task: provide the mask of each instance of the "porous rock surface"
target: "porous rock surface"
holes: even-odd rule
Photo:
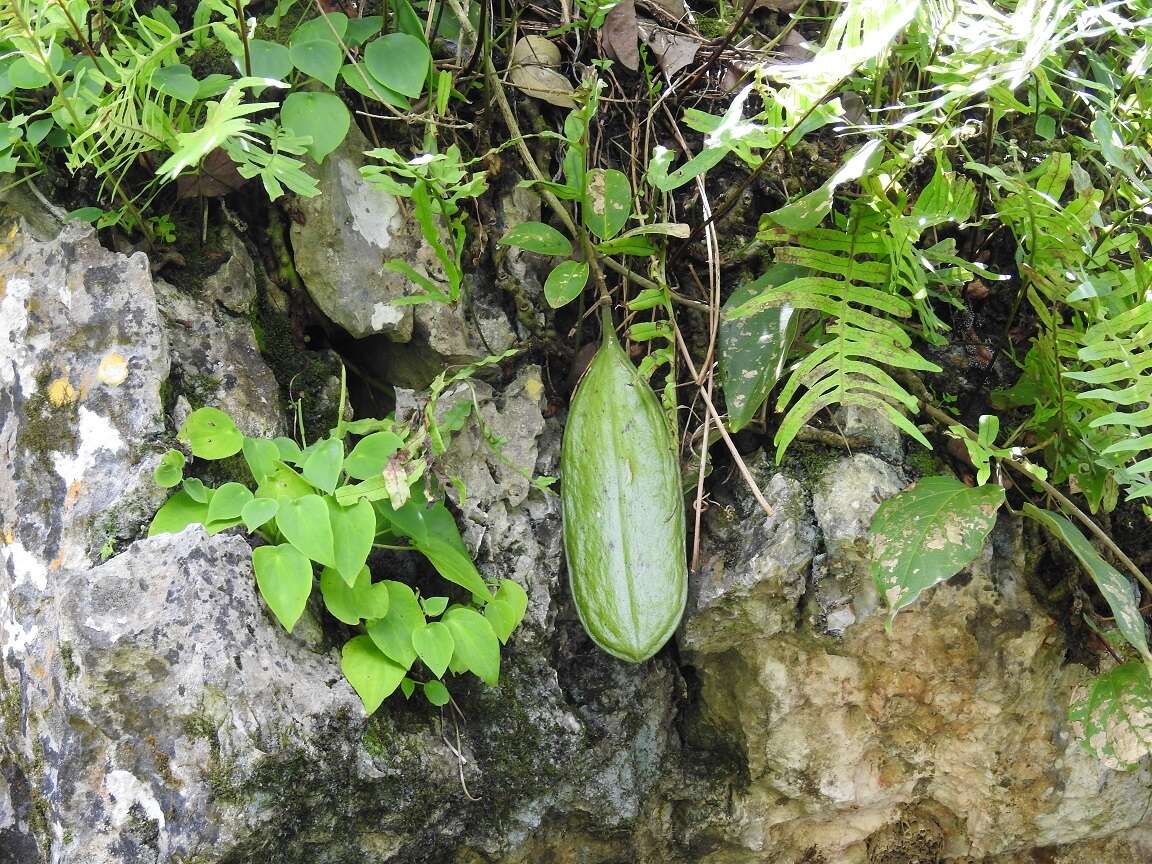
[[[700,571],[692,579],[688,614],[674,645],[646,665],[630,666],[599,653],[583,634],[565,592],[557,497],[528,483],[530,474],[556,474],[561,418],[544,418],[540,369],[526,363],[502,385],[475,382],[441,398],[475,400],[477,417],[456,438],[444,469],[463,478],[467,495],[454,497],[464,535],[485,574],[519,580],[531,597],[525,623],[507,647],[500,686],[454,684],[459,713],[394,698],[368,720],[338,669],[339,631],[314,608],[289,636],[273,621],[256,594],[244,538],[188,531],[124,544],[139,535],[161,497],[149,482],[156,454],[171,443],[162,397],[171,367],[184,361],[170,327],[186,320],[189,334],[229,321],[239,329],[211,362],[252,366],[250,343],[223,297],[247,297],[243,284],[192,302],[156,289],[144,257],[105,252],[86,228],[70,226],[54,239],[7,218],[0,247],[0,858],[1,864],[188,864],[397,862],[644,864],[1143,863],[1152,855],[1145,823],[1152,779],[1147,764],[1128,774],[1109,771],[1077,748],[1064,717],[1069,693],[1089,673],[1065,661],[1065,635],[1028,589],[1029,559],[1020,524],[1004,516],[977,562],[898,617],[890,634],[868,577],[867,527],[874,509],[912,476],[891,442],[852,456],[813,450],[804,470],[777,470],[757,456],[751,466],[775,513],[767,517],[733,475],[715,472]],[[499,455],[488,444],[493,436],[509,442]]]

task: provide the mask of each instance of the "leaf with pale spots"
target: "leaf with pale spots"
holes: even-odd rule
[[[581,211],[585,226],[602,240],[607,240],[619,233],[632,213],[632,200],[631,187],[626,175],[615,169],[594,168],[588,171],[586,177],[586,189]]]
[[[1074,694],[1068,715],[1075,736],[1086,750],[1097,757],[1109,768],[1116,770],[1130,770],[1152,751],[1152,679],[1147,666],[1138,660],[1115,667]]]
[[[1023,505],[1023,513],[1042,524],[1072,552],[1089,573],[1111,609],[1118,629],[1146,662],[1152,665],[1152,657],[1147,640],[1144,618],[1140,613],[1136,594],[1128,580],[1118,571],[1104,560],[1077,527],[1062,515],[1038,508],[1028,502]]]
[[[879,506],[871,524],[873,550],[872,573],[875,584],[889,607],[889,627],[899,611],[914,602],[924,590],[950,578],[976,558],[995,522],[997,512],[1004,500],[1004,490],[998,486],[969,487],[953,477],[937,476],[923,479],[912,487],[888,499]]]
[[[732,319],[722,315],[718,333],[720,377],[729,415],[729,429],[734,432],[746,426],[754,417],[782,375],[786,358],[795,336],[796,320],[795,309],[789,304],[765,308],[747,317]],[[725,304],[724,311],[734,309],[751,300],[769,286],[776,287],[809,273],[806,269],[794,265],[777,264],[770,267],[755,281],[741,286],[734,291]]]

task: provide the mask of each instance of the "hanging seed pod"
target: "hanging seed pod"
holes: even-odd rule
[[[570,585],[575,604],[586,631],[603,650],[626,661],[640,662],[654,655],[674,633],[685,608],[687,585],[683,499],[675,443],[656,397],[625,354],[606,316],[603,341],[573,397],[562,444],[561,472],[564,536]]]

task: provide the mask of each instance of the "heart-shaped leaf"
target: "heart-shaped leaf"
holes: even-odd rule
[[[326,84],[331,88],[335,87],[336,78],[343,64],[343,54],[339,45],[331,41],[318,39],[304,42],[294,42],[290,47],[290,57],[293,65],[302,72]]]
[[[344,450],[342,441],[336,438],[326,438],[316,443],[302,464],[302,476],[314,486],[330,494],[334,492],[340,475],[344,457]]]
[[[242,484],[234,482],[229,482],[216,489],[210,500],[207,513],[207,523],[213,523],[219,521],[232,520],[240,518],[245,505],[253,500],[252,492]]]
[[[285,629],[290,632],[303,612],[311,591],[313,575],[311,563],[298,549],[287,543],[276,546],[263,546],[253,550],[252,559],[259,590],[266,603]]]
[[[206,521],[208,505],[195,500],[182,489],[172,496],[162,505],[153,518],[149,526],[148,537],[166,533],[178,533],[192,524],[202,524]]]
[[[274,499],[262,498],[254,498],[242,507],[240,516],[249,532],[253,532],[265,524],[275,516],[278,510],[278,501]]]
[[[337,44],[344,39],[349,23],[347,16],[341,12],[328,12],[303,22],[294,30],[289,39],[290,44],[306,42],[318,40],[331,42]]]
[[[366,629],[373,642],[389,657],[407,670],[415,660],[416,656],[411,637],[412,631],[426,623],[415,593],[406,584],[386,579],[381,584],[386,585],[389,593],[389,612],[384,618],[367,622]]]
[[[998,486],[969,487],[953,477],[935,476],[922,479],[912,487],[884,501],[877,510],[871,524],[873,551],[872,575],[878,590],[889,605],[889,628],[898,612],[915,601],[924,590],[950,578],[976,558],[995,522],[998,509],[1005,500],[1003,488]]]
[[[315,493],[313,487],[298,474],[282,462],[275,462],[271,470],[258,485],[257,497],[264,498],[271,498],[282,501],[290,500]]]
[[[349,640],[342,649],[341,666],[344,675],[362,700],[366,713],[373,713],[391,693],[395,691],[405,677],[406,669],[398,665],[382,653],[368,636],[361,635]]]
[[[451,701],[449,692],[444,684],[440,681],[427,681],[422,685],[424,694],[429,703],[435,706],[440,707],[446,705]]]
[[[311,138],[307,153],[318,163],[322,163],[326,157],[342,143],[350,127],[350,114],[343,101],[333,93],[298,91],[288,95],[284,101],[281,112],[281,121],[285,128],[297,135]]]
[[[369,502],[360,500],[345,508],[331,498],[327,498],[334,549],[336,569],[350,585],[355,581],[371,552],[376,532],[377,523],[375,511]]]
[[[368,435],[359,441],[345,460],[344,469],[347,474],[357,480],[366,480],[380,475],[391,458],[403,445],[403,440],[395,433],[384,431]]]
[[[500,664],[500,643],[489,621],[473,609],[461,606],[455,606],[448,609],[442,619],[453,637],[455,649],[453,658],[488,684],[494,686],[498,683]]]
[[[233,455],[240,451],[243,445],[244,438],[230,417],[218,409],[210,407],[202,407],[192,412],[185,421],[177,435],[178,440],[187,446],[196,457],[211,460],[223,459]]]
[[[298,498],[281,500],[276,517],[277,526],[287,541],[310,559],[326,566],[335,566],[334,542],[327,504],[321,496],[310,494]]]
[[[349,625],[359,624],[362,618],[369,620],[383,618],[388,614],[390,599],[388,587],[383,582],[372,584],[370,570],[363,566],[353,585],[349,585],[337,571],[332,568],[326,568],[321,572],[320,585],[326,608],[337,619]]]
[[[248,44],[251,66],[251,76],[259,78],[267,78],[280,81],[284,80],[291,72],[293,65],[288,48],[280,43],[259,39],[249,39]]]
[[[274,442],[264,438],[250,438],[246,437],[243,444],[243,454],[252,476],[258,484],[263,482],[265,477],[274,473],[276,464],[280,459],[279,451]]]
[[[411,103],[407,98],[385,86],[382,82],[377,81],[366,69],[365,63],[361,62],[356,64],[346,64],[341,69],[341,77],[348,86],[365,97],[383,102],[404,109],[410,108]]]
[[[437,678],[442,677],[448,666],[454,652],[454,641],[451,630],[442,622],[432,622],[412,630],[412,643],[417,655]]]
[[[422,93],[431,65],[431,55],[428,48],[418,39],[405,33],[391,33],[367,43],[364,50],[364,62],[371,75],[393,91],[415,99]]]
[[[494,631],[502,644],[506,644],[525,614],[528,603],[527,594],[519,584],[511,580],[503,579],[494,598],[485,606],[484,615],[489,621]]]
[[[153,473],[154,482],[161,487],[170,488],[180,484],[183,478],[183,469],[187,459],[182,452],[171,448],[164,454]]]

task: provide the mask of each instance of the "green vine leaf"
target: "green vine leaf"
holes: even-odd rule
[[[186,458],[182,452],[171,448],[164,454],[153,473],[154,482],[161,487],[170,488],[180,484],[183,478],[183,469],[186,463]]]
[[[573,252],[570,240],[561,232],[545,223],[535,222],[525,222],[515,226],[507,231],[498,242],[500,244],[522,249],[539,254],[567,257]]]
[[[1022,510],[1025,515],[1041,523],[1074,554],[1090,575],[1111,609],[1117,626],[1125,638],[1148,664],[1152,665],[1152,653],[1149,649],[1144,620],[1140,612],[1136,596],[1128,580],[1101,557],[1094,547],[1075,525],[1062,515],[1035,507],[1030,503],[1025,503]]]
[[[1068,714],[1075,735],[1086,750],[1114,770],[1130,770],[1152,752],[1152,681],[1147,664],[1132,660],[1101,675],[1075,695]]]
[[[361,635],[349,640],[342,649],[341,660],[342,671],[359,696],[368,715],[373,713],[391,693],[395,691],[405,677],[406,670],[391,660],[380,651],[369,637]]]
[[[344,469],[349,476],[358,480],[367,480],[380,475],[392,457],[403,445],[403,440],[393,432],[381,431],[366,436],[357,443],[345,460]]]
[[[386,585],[389,593],[389,614],[378,620],[369,621],[366,626],[367,632],[380,651],[407,670],[417,657],[412,641],[412,632],[425,624],[425,618],[415,594],[407,584],[385,579],[381,584]]]
[[[327,438],[315,443],[305,459],[301,469],[303,477],[314,486],[329,494],[333,493],[338,482],[344,458],[343,442],[337,438]]]
[[[528,597],[524,589],[517,583],[508,579],[502,579],[496,594],[484,609],[484,615],[488,620],[501,643],[506,644],[521,621],[527,609]]]
[[[335,566],[334,539],[327,506],[324,499],[318,495],[310,494],[293,499],[281,501],[276,517],[277,526],[287,541],[310,559],[326,566]]]
[[[998,486],[969,487],[953,477],[937,476],[922,479],[912,487],[884,501],[877,510],[871,525],[873,545],[872,575],[878,590],[889,606],[889,629],[898,612],[915,601],[924,590],[950,578],[976,558],[995,522],[998,510],[1005,500],[1004,490]]]
[[[413,630],[411,636],[413,647],[417,655],[437,678],[442,677],[447,669],[453,655],[455,644],[451,630],[446,624],[439,622],[431,622]]]
[[[298,70],[324,83],[330,88],[334,88],[336,79],[343,63],[343,54],[339,45],[331,40],[315,39],[314,40],[300,41],[293,40],[289,50],[292,63]]]
[[[253,567],[261,595],[273,613],[287,631],[291,631],[303,612],[312,588],[313,573],[311,563],[300,551],[290,544],[286,543],[275,546],[263,546],[254,550],[252,556]]]
[[[453,606],[447,610],[442,619],[453,637],[455,648],[452,661],[471,671],[487,684],[494,686],[498,683],[500,666],[500,643],[488,620],[474,610],[464,606]]]
[[[250,490],[242,484],[234,482],[228,482],[215,490],[209,503],[206,519],[206,524],[210,524],[223,521],[240,520],[244,506],[253,500],[253,496]]]
[[[429,703],[437,707],[441,707],[448,704],[451,701],[449,692],[443,683],[439,681],[429,681],[422,684],[424,694]]]
[[[249,532],[254,532],[273,518],[278,511],[279,503],[276,499],[254,498],[245,504],[241,511],[241,518]]]
[[[587,172],[584,198],[582,203],[581,214],[585,226],[601,240],[607,240],[618,234],[627,222],[632,212],[632,191],[627,176],[617,169],[594,168]]]
[[[343,101],[334,93],[297,91],[288,95],[284,101],[281,112],[281,125],[295,135],[312,139],[307,146],[307,153],[319,164],[342,143],[348,132],[351,121],[349,112]]]
[[[551,271],[546,279],[544,287],[545,298],[551,308],[558,308],[563,307],[580,295],[587,283],[589,276],[589,268],[588,263],[568,260],[560,263]]]
[[[431,64],[431,55],[426,45],[418,39],[405,33],[391,33],[369,42],[364,49],[363,61],[371,75],[391,90],[408,97],[416,98],[422,93]]]
[[[178,533],[193,524],[202,524],[206,521],[208,507],[207,503],[197,501],[184,490],[180,490],[166,501],[155,514],[149,526],[148,537],[166,533]]]
[[[347,507],[343,507],[333,499],[326,496],[333,541],[335,568],[350,585],[356,580],[372,550],[377,524],[376,515],[371,504],[362,499]]]
[[[383,618],[388,615],[390,600],[388,586],[383,583],[372,583],[370,570],[364,566],[351,586],[334,568],[323,568],[320,579],[320,587],[326,608],[337,619],[349,625],[358,625],[363,618],[369,620]]]
[[[731,319],[722,314],[718,335],[720,378],[728,409],[730,431],[739,431],[753,419],[783,374],[784,364],[795,336],[796,326],[795,309],[789,304],[767,307],[747,317]],[[784,264],[771,265],[760,278],[735,290],[724,305],[724,313],[751,300],[767,287],[776,287],[806,274],[805,268]]]

